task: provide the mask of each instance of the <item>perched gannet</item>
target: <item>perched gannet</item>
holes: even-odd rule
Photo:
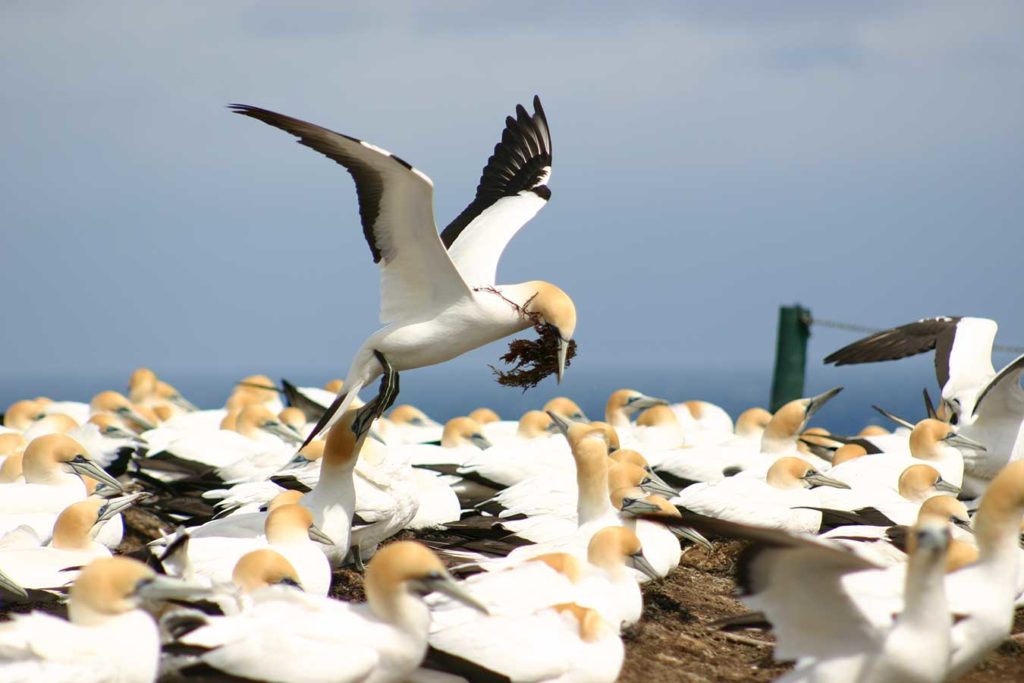
[[[228,583],[237,561],[247,553],[265,545],[284,556],[297,571],[304,589],[315,595],[326,595],[330,586],[331,574],[329,563],[319,544],[334,545],[334,541],[314,524],[312,512],[300,504],[285,504],[274,507],[265,517],[263,536],[250,538],[214,536],[190,538],[187,545],[186,556],[191,567],[183,571],[183,575],[189,577],[196,575],[208,577],[213,583]]]
[[[624,656],[624,649],[617,627],[604,620],[598,611],[570,603],[546,608],[531,615],[499,617],[457,625],[431,634],[430,639],[432,649],[426,667],[448,672],[468,681],[500,680],[571,683],[611,683],[618,678]]]
[[[347,410],[328,432],[320,467],[320,475],[313,489],[301,497],[301,504],[313,513],[315,524],[335,543],[321,546],[333,566],[341,565],[349,551],[352,519],[356,506],[353,472],[368,431],[375,406],[368,405],[358,410]],[[263,533],[265,513],[247,513],[215,519],[191,531],[192,538],[213,537],[256,537]],[[357,434],[352,430],[356,425],[363,430]]]
[[[6,538],[0,540],[0,569],[24,588],[41,589],[62,587],[74,580],[78,571],[68,571],[89,564],[93,559],[111,556],[110,550],[103,544],[94,539],[103,525],[133,503],[141,494],[133,495],[108,500],[91,497],[68,506],[57,517],[53,525],[52,536],[48,544],[39,543],[33,546],[19,545],[13,548],[7,547]]]
[[[394,407],[388,415],[390,428],[382,435],[388,443],[409,444],[435,442],[442,439],[444,426],[429,417],[421,409],[409,404],[403,404]]]
[[[657,578],[658,574],[650,563],[640,540],[634,532],[624,527],[608,527],[595,533],[588,546],[585,559],[566,553],[554,553],[539,555],[499,572],[475,574],[461,583],[466,590],[488,607],[489,617],[444,597],[428,599],[433,617],[431,631],[436,632],[462,623],[500,616],[527,615],[559,603],[572,602],[598,610],[607,622],[629,626],[639,620],[642,610],[642,595],[632,569],[649,578]]]
[[[79,423],[73,418],[63,413],[56,413],[52,414],[48,414],[44,417],[34,422],[24,431],[23,435],[28,442],[38,437],[50,434],[66,434],[74,430],[79,427]]]
[[[900,524],[893,526],[878,526],[862,525],[838,527],[821,534],[821,538],[834,539],[847,546],[881,566],[890,566],[906,561],[906,536],[909,526]],[[927,517],[944,518],[951,524],[952,537],[947,552],[946,572],[954,571],[977,560],[977,553],[969,513],[962,502],[949,495],[937,495],[929,498],[921,504],[917,516],[917,520]]]
[[[420,443],[400,445],[396,448],[396,452],[400,451],[414,466],[460,465],[483,449],[489,449],[492,444],[483,433],[481,425],[469,417],[460,416],[449,419],[444,425],[439,445]]]
[[[688,435],[688,442],[693,444],[702,443],[716,443],[732,435],[734,431],[734,424],[732,419],[726,411],[719,406],[705,401],[692,400],[670,405],[681,425]]]
[[[620,430],[631,426],[630,418],[641,411],[656,405],[668,405],[666,400],[647,396],[633,389],[620,389],[610,395],[605,407],[605,421],[615,428]]]
[[[721,519],[794,531],[817,532],[821,520],[821,513],[811,508],[822,507],[822,499],[817,487],[831,487],[849,489],[848,485],[824,475],[803,459],[791,456],[775,460],[763,478],[747,472],[713,482],[695,484],[684,489],[669,502],[694,512]]]
[[[499,422],[501,419],[499,415],[493,410],[487,407],[479,407],[469,413],[469,417],[477,421],[479,424],[484,425],[494,422]]]
[[[644,451],[654,468],[672,484],[682,486],[698,482],[717,481],[741,471],[763,474],[779,457],[798,457],[809,461],[817,471],[827,469],[828,463],[818,457],[799,452],[798,440],[809,419],[840,391],[840,386],[819,395],[790,401],[776,411],[764,429],[757,446],[748,438],[731,439],[715,445],[673,449],[659,452]]]
[[[558,335],[558,379],[562,377],[568,350],[576,325],[576,311],[571,299],[557,286],[538,281],[509,285],[496,285],[496,269],[502,250],[515,233],[545,205],[551,193],[546,184],[551,172],[551,141],[547,122],[538,98],[534,98],[534,115],[517,106],[517,118],[509,118],[503,136],[484,169],[475,199],[439,237],[432,216],[433,185],[427,176],[380,147],[289,117],[247,105],[231,105],[233,111],[262,121],[298,137],[300,142],[344,166],[355,180],[364,232],[374,261],[381,264],[381,320],[388,324],[366,340],[355,356],[344,382],[346,394],[334,400],[342,413],[362,388],[377,377],[442,362],[536,324],[550,325]],[[321,426],[327,427],[331,419],[329,410]]]
[[[829,471],[829,476],[857,487],[873,486],[893,489],[897,488],[898,480],[905,468],[913,464],[929,464],[940,472],[944,481],[959,488],[963,482],[964,453],[981,448],[980,444],[957,433],[955,428],[943,422],[932,419],[924,419],[915,426],[910,437],[910,458],[888,453],[869,454],[847,461],[855,448],[864,449],[853,443],[842,448],[848,448],[839,464],[833,458],[833,466]]]
[[[144,410],[134,405],[124,396],[117,392],[109,390],[97,394],[90,400],[90,407],[92,414],[108,412],[119,416],[139,431],[154,429],[156,425],[156,421],[143,415]]]
[[[563,396],[559,396],[551,399],[543,406],[542,411],[552,416],[553,419],[557,417],[569,422],[589,422],[589,419],[575,401]]]
[[[121,485],[87,457],[83,446],[67,435],[53,434],[37,438],[26,446],[22,460],[24,483],[0,484],[0,533],[22,524],[28,524],[41,536],[48,535],[58,514],[69,505],[86,497],[87,489],[81,477],[86,475],[119,491]]]
[[[358,605],[306,594],[287,585],[298,582],[298,577],[270,555],[248,556],[235,573],[235,580],[249,588],[251,606],[235,616],[206,618],[204,624],[177,637],[180,643],[206,650],[198,660],[220,671],[251,679],[276,681],[281,683],[360,682],[386,683],[403,681],[420,664],[426,651],[430,614],[421,597],[436,590],[483,610],[481,604],[454,582],[437,556],[417,542],[402,541],[386,545],[368,565],[365,578],[367,603]]]
[[[191,597],[197,594],[198,588],[155,573],[137,560],[117,557],[93,560],[80,574],[70,590],[68,605],[69,622],[40,612],[14,616],[12,621],[0,625],[0,677],[5,681],[119,681],[125,683],[150,683],[157,678],[160,641],[157,627],[149,615],[139,608],[143,601]]]
[[[36,400],[30,399],[20,400],[7,407],[3,415],[3,425],[8,428],[21,432],[30,427],[32,423],[46,416],[45,405]]]

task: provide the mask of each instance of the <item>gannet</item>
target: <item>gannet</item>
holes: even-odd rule
[[[790,401],[775,412],[764,429],[757,446],[749,438],[731,439],[716,445],[643,452],[656,470],[672,485],[684,486],[696,482],[716,481],[741,471],[764,473],[779,457],[797,457],[807,460],[818,470],[827,469],[828,463],[817,457],[800,452],[797,445],[799,437],[806,427],[808,420],[843,388],[836,387],[819,395]]]
[[[932,419],[924,419],[915,426],[910,438],[910,457],[889,453],[866,454],[846,462],[848,450],[838,465],[833,458],[833,466],[829,471],[829,476],[859,488],[867,487],[896,488],[900,476],[906,467],[915,464],[929,464],[940,472],[944,481],[959,488],[963,482],[964,454],[981,448],[980,444],[957,433],[955,428],[943,422]],[[849,449],[858,447],[855,443],[843,447]]]
[[[94,539],[103,525],[133,503],[141,494],[107,500],[91,497],[68,506],[57,517],[53,525],[52,536],[48,544],[41,544],[42,538],[35,539],[37,543],[31,546],[19,544],[8,548],[7,537],[0,539],[0,569],[24,588],[39,589],[58,589],[71,582],[77,575],[76,568],[87,565],[95,558],[111,556],[109,548]]]
[[[23,399],[15,402],[7,407],[3,415],[3,423],[4,427],[22,432],[31,426],[32,423],[46,416],[45,405],[34,399]]]
[[[616,526],[599,530],[589,542],[585,559],[566,553],[552,553],[535,556],[502,571],[477,574],[461,582],[464,588],[487,607],[491,616],[529,615],[540,609],[564,602],[572,602],[598,610],[606,621],[612,624],[631,625],[639,620],[642,612],[642,595],[632,570],[636,570],[649,578],[657,578],[658,574],[651,564],[638,536],[631,529]],[[431,632],[437,632],[461,623],[489,618],[446,597],[428,598],[433,617]]]
[[[132,404],[126,397],[116,391],[108,390],[96,394],[90,401],[91,414],[107,412],[112,413],[129,422],[139,432],[156,428],[156,420],[144,415],[145,410]]]
[[[997,373],[992,363],[993,344],[998,327],[995,321],[983,318],[946,316],[924,319],[870,335],[830,354],[823,362],[842,365],[892,360],[935,350],[935,371],[941,394],[941,407],[950,413],[950,421],[960,427],[961,433],[983,444],[987,452],[965,460],[965,486],[969,495],[978,495],[1006,462],[1024,457],[1024,391],[1019,383],[1024,373],[1024,356],[1018,357]]]
[[[70,590],[67,621],[39,612],[14,616],[12,621],[0,625],[0,678],[10,683],[44,681],[150,683],[157,678],[160,645],[158,629],[150,616],[139,608],[142,601],[192,597],[200,590],[195,587],[155,573],[143,564],[131,559],[118,557],[93,560],[81,573]]]
[[[822,474],[805,460],[793,456],[776,459],[763,478],[748,472],[714,482],[695,484],[683,490],[669,502],[687,510],[716,518],[794,531],[817,532],[821,519],[821,513],[811,508],[823,506],[820,488],[850,488],[845,484]]]
[[[596,610],[569,603],[546,608],[531,615],[498,617],[458,625],[430,634],[431,650],[426,667],[448,672],[470,681],[497,680],[528,681],[539,683],[613,683],[618,678],[624,656],[624,648],[616,626],[609,623]]]
[[[519,105],[516,118],[508,117],[502,138],[484,168],[474,201],[438,236],[433,217],[433,183],[427,176],[398,157],[377,146],[294,118],[246,105],[231,105],[232,111],[260,120],[299,138],[299,142],[343,165],[355,181],[363,228],[374,262],[381,265],[381,320],[386,325],[368,338],[356,353],[344,382],[345,394],[337,397],[332,409],[341,414],[364,386],[377,377],[442,362],[536,324],[550,325],[558,336],[558,378],[560,382],[577,320],[572,300],[557,286],[539,280],[510,285],[496,285],[497,263],[505,246],[518,230],[545,205],[551,194],[547,184],[551,169],[551,138],[540,100],[535,97],[532,117]],[[327,427],[333,418],[329,409],[318,427]]]
[[[195,575],[207,577],[215,584],[229,582],[236,563],[246,553],[264,546],[271,548],[286,558],[297,571],[304,589],[312,594],[326,596],[330,586],[331,572],[326,556],[318,544],[334,545],[334,541],[314,524],[312,512],[299,504],[282,504],[267,512],[264,523],[263,535],[255,537],[235,537],[211,536],[190,538],[185,552],[189,567],[183,569],[182,576],[191,577]]]
[[[24,483],[0,484],[0,533],[22,524],[28,524],[41,536],[48,535],[58,514],[69,505],[85,498],[88,492],[81,476],[88,476],[117,490],[121,488],[119,483],[88,458],[82,445],[66,435],[52,434],[36,438],[26,447],[22,461]]]
[[[266,554],[243,558],[250,564],[235,571],[236,581],[247,585],[251,607],[231,617],[209,617],[197,628],[178,635],[178,642],[206,650],[198,660],[220,671],[255,680],[272,680],[281,683],[362,682],[385,683],[402,681],[419,665],[426,651],[430,614],[421,597],[436,590],[483,610],[483,606],[453,580],[435,554],[417,542],[401,541],[383,547],[368,565],[365,578],[367,603],[358,605],[306,594],[287,584],[299,582],[293,570]]]
[[[380,404],[368,404],[358,410],[347,410],[328,432],[318,479],[313,489],[302,496],[300,504],[312,511],[316,525],[335,543],[320,546],[333,566],[339,566],[348,554],[351,537],[352,519],[356,506],[353,472],[374,415]],[[193,538],[211,537],[256,537],[262,533],[266,514],[257,512],[235,515],[213,520],[191,531]],[[361,431],[357,434],[353,429],[358,427]]]

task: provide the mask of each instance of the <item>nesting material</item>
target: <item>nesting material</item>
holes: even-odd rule
[[[510,342],[508,352],[501,357],[501,361],[512,368],[504,371],[491,366],[497,378],[498,383],[504,386],[522,388],[524,392],[536,386],[544,379],[558,371],[558,352],[560,337],[555,327],[541,322],[538,315],[534,322],[534,329],[538,335],[538,339],[515,339]],[[566,357],[566,368],[571,364],[571,360],[576,354],[576,343],[573,339],[569,344]]]

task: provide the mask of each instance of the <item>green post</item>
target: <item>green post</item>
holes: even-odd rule
[[[807,342],[810,335],[811,314],[809,310],[798,305],[780,307],[777,337],[777,346],[771,396],[770,410],[774,412],[785,403],[804,396],[804,384]]]

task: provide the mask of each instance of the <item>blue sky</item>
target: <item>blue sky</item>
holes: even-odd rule
[[[470,200],[482,166],[515,104],[541,94],[554,135],[553,201],[512,243],[498,272],[501,280],[551,279],[572,294],[579,309],[580,377],[669,370],[679,376],[683,399],[688,369],[742,368],[760,376],[770,372],[778,304],[800,301],[820,317],[883,327],[934,314],[970,314],[996,318],[1004,344],[1024,344],[1024,321],[1020,313],[1024,146],[1024,5],[1013,2],[843,2],[477,3],[226,2],[6,2],[0,7],[1,205],[0,290],[5,294],[0,400],[13,401],[26,386],[125,376],[137,365],[147,364],[180,383],[248,374],[344,375],[351,355],[377,322],[376,274],[358,225],[354,188],[344,171],[276,131],[227,112],[228,102],[251,103],[313,121],[390,148],[433,177],[438,222],[444,225]],[[452,373],[473,387],[491,381],[486,366],[505,350],[501,343],[402,384],[415,394]],[[854,337],[820,329],[811,343],[813,389],[870,375],[817,368],[821,357]],[[928,380],[926,360],[905,369]],[[566,392],[588,391],[569,374]]]

